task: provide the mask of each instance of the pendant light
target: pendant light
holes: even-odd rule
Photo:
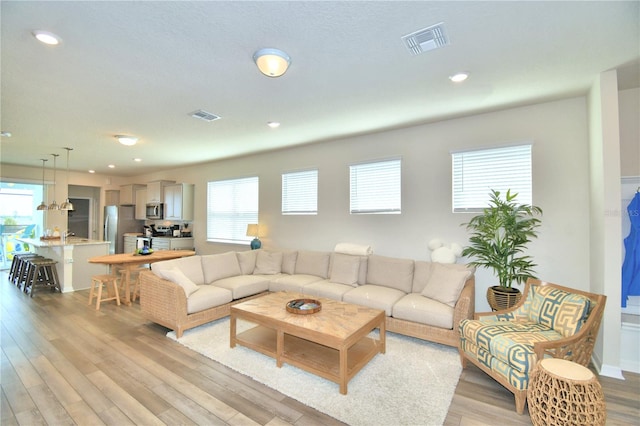
[[[60,155],[58,154],[51,154],[53,157],[54,165],[53,186],[53,202],[48,206],[48,210],[59,210],[60,208],[56,201],[55,202],[56,188],[56,158]]]
[[[41,159],[42,163],[42,200],[43,200],[37,208],[38,211],[46,210],[49,208],[48,207],[45,203],[44,198],[45,200],[45,186],[44,182],[45,176],[45,162],[49,160],[45,159]]]
[[[67,193],[67,198],[66,199],[60,206],[60,210],[73,211],[74,207],[69,198]],[[68,183],[69,179],[69,154],[72,149],[73,151],[73,148],[66,147],[63,149],[67,150],[67,191],[68,193],[68,187],[69,187]]]

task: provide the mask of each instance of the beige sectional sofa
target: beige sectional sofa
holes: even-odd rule
[[[149,271],[140,274],[140,301],[143,314],[150,320],[176,331],[178,338],[186,330],[229,315],[231,305],[268,292],[287,291],[334,299],[384,310],[387,317],[386,324],[387,330],[452,346],[459,346],[458,325],[463,318],[474,318],[474,269],[465,265],[443,264],[373,255],[355,255],[336,252],[255,250],[209,255],[201,255],[154,263]]]

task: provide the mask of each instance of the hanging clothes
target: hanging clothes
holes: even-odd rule
[[[625,253],[625,257],[622,268],[622,308],[626,307],[628,296],[636,296],[640,295],[640,187],[627,208],[631,225],[629,235],[624,239]]]

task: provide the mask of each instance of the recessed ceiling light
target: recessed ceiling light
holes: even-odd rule
[[[278,128],[280,126],[280,122],[275,122],[271,121],[266,124],[271,128]]]
[[[58,45],[61,41],[60,37],[52,33],[47,31],[35,30],[33,33],[34,37],[41,42],[50,45]]]
[[[449,76],[449,79],[453,82],[461,82],[465,81],[468,77],[469,76],[468,73],[464,72],[460,72],[453,75]]]
[[[95,173],[95,170],[90,169],[90,170],[87,171],[92,174]]]
[[[138,138],[130,136],[122,135],[116,135],[115,138],[123,145],[128,146],[132,146],[136,144],[138,139]]]
[[[12,136],[11,132],[7,131],[2,131],[1,133],[0,131],[0,136],[3,137],[10,137]]]
[[[115,165],[111,164],[109,164],[108,167],[109,168],[113,169],[113,168],[117,167]]]
[[[140,158],[134,158],[133,161],[137,162],[141,162],[143,160]]]

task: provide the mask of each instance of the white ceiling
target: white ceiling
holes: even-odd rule
[[[620,67],[620,88],[639,87],[640,27],[640,2],[456,2],[417,1],[333,2],[213,1],[65,2],[1,1],[1,129],[13,134],[1,140],[1,163],[41,167],[40,159],[59,152],[58,166],[65,167],[65,146],[72,147],[71,169],[126,176],[142,174],[189,163],[198,163],[256,152],[533,103],[586,94],[600,72]],[[400,36],[443,21],[451,42],[447,47],[411,57]],[[253,52],[266,46],[284,49],[293,60],[285,76],[275,79],[260,75],[252,60]],[[38,43],[30,33],[37,29],[54,32],[64,40],[57,48]],[[115,134],[129,134],[141,138],[135,147],[120,146],[114,139]],[[223,117],[208,123],[188,115],[199,108]],[[451,83],[447,76],[462,70],[470,72],[470,78],[462,84]],[[282,126],[275,130],[266,127],[267,121],[280,121]]]

